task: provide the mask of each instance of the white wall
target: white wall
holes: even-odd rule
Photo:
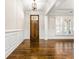
[[[17,4],[16,2],[16,17],[17,27],[15,28],[20,29],[24,29],[24,14],[22,2],[20,0],[16,0]]]
[[[44,22],[45,18],[45,15],[41,14],[39,16],[39,38],[41,39],[45,39],[45,20]]]
[[[39,37],[40,39],[44,39],[45,37],[45,31],[44,18],[44,13],[43,15],[41,11],[39,14]],[[25,27],[24,33],[25,31],[25,37],[26,39],[30,39],[30,12],[28,11],[25,12],[25,16],[24,19],[25,17],[24,21],[25,19],[25,24],[24,29]]]
[[[16,27],[16,0],[6,0],[5,3],[5,26],[6,24],[5,28],[6,30],[9,29],[15,29]]]
[[[53,16],[49,16],[48,19],[48,38],[50,38],[51,36],[51,38],[55,36],[55,20]]]
[[[11,30],[7,31],[6,30],[5,37],[5,57],[8,57],[14,50],[23,40],[24,39],[23,34],[23,30],[19,30],[13,31],[15,30],[9,31]]]
[[[6,29],[5,34],[5,55],[6,57],[9,56],[10,53],[14,51],[13,50],[24,40],[24,27],[23,29],[24,25],[24,16],[23,7],[20,1],[21,0],[5,0],[5,8],[6,6],[5,10],[6,8],[5,13],[5,31]]]
[[[30,39],[30,14],[27,12],[24,16],[24,22],[25,20],[24,27],[24,38],[26,39]]]
[[[20,0],[6,0],[5,5],[6,3],[5,7],[6,11],[5,9],[5,19],[6,17],[5,22],[5,26],[6,24],[5,28],[6,30],[11,29],[23,29],[24,16],[22,2],[21,4]]]
[[[73,36],[67,36],[61,35],[63,36],[57,36],[55,32],[56,32],[55,29],[56,25],[55,27],[55,21],[54,16],[50,15],[52,16],[48,16],[48,26],[47,31],[48,29],[47,34],[47,35],[45,33],[45,15],[40,13],[39,16],[39,38],[41,39],[45,39],[45,38],[46,35],[49,40],[50,39],[73,39]],[[30,39],[30,13],[28,12],[26,12],[25,17],[25,28],[24,26],[25,30],[24,31],[25,35],[25,39]]]

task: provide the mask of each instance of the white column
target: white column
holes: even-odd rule
[[[49,39],[48,38],[48,16],[45,16],[45,21],[44,19],[45,23],[45,40]]]

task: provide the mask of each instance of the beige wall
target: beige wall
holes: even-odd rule
[[[22,2],[20,0],[16,0],[17,2],[16,11],[16,15],[17,19],[16,17],[17,25],[17,29],[23,29],[24,23],[24,14]]]
[[[24,32],[23,29],[24,31],[23,25],[24,27],[24,17],[23,8],[22,4],[20,0],[5,0],[5,30],[6,28],[5,35],[5,57],[7,58],[16,48],[24,39]]]
[[[21,3],[20,0],[5,0],[5,29],[8,30],[21,29],[23,29],[23,23],[24,17],[23,8]]]

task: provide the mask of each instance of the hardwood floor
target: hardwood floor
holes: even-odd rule
[[[71,40],[50,40],[44,41],[46,40],[40,40],[39,42],[39,46],[38,47],[35,45],[33,45],[33,47],[30,47],[30,41],[28,40],[24,40],[15,50],[11,55],[10,53],[10,56],[6,59],[73,59],[73,39]],[[35,43],[34,41],[33,43]],[[34,47],[34,46],[35,46],[36,47]]]

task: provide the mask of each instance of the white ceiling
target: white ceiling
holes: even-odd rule
[[[74,7],[74,0],[62,0],[60,1],[54,5],[54,6],[49,13],[51,15],[73,15]]]
[[[73,9],[74,7],[74,0],[64,0],[59,4],[59,6],[55,8],[59,9]]]
[[[47,10],[47,8],[50,8],[51,3],[55,2],[54,3],[50,11],[48,14],[60,14],[60,13],[70,13],[73,12],[74,9],[74,0],[36,0],[36,3],[37,3],[37,9],[45,12]],[[32,3],[33,3],[33,0],[21,0],[23,2],[24,10],[29,11],[29,10],[32,10]],[[48,6],[48,7],[47,6]],[[47,8],[46,8],[47,7]]]
[[[43,10],[44,9],[46,5],[48,0],[36,0],[37,6],[38,11],[39,10]],[[23,4],[26,11],[27,9],[27,11],[32,9],[32,6],[33,0],[22,0],[23,2]]]

